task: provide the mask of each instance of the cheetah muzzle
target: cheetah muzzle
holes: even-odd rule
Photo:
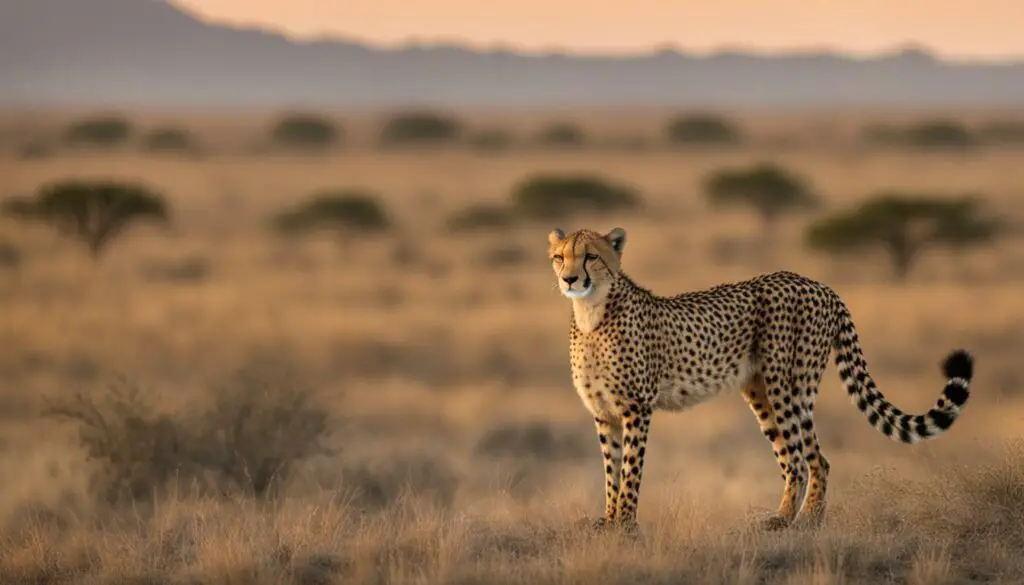
[[[792,272],[780,271],[703,290],[663,298],[637,285],[620,268],[627,233],[618,227],[604,235],[584,228],[568,235],[557,229],[549,233],[549,255],[561,294],[573,301],[569,332],[570,358],[573,385],[594,419],[605,469],[605,512],[599,526],[635,526],[647,439],[653,412],[686,410],[726,391],[740,390],[772,448],[785,483],[781,504],[763,527],[776,530],[794,525],[794,521],[816,525],[823,518],[830,465],[820,449],[813,416],[817,392],[831,353],[849,397],[876,430],[895,440],[910,444],[942,434],[958,419],[968,399],[974,359],[964,349],[951,352],[942,365],[946,383],[934,406],[924,414],[906,414],[889,402],[872,380],[849,309],[832,288]]]

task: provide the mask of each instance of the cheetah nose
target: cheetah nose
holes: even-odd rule
[[[570,286],[577,281],[578,281],[579,277],[577,276],[566,276],[562,278],[565,283],[569,286]]]

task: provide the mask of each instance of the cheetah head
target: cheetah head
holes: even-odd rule
[[[571,299],[603,299],[619,273],[621,256],[626,240],[626,232],[621,228],[615,228],[603,235],[591,230],[582,229],[567,235],[559,228],[549,233],[549,255],[559,288],[563,295]]]

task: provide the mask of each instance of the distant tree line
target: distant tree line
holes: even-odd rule
[[[903,125],[885,124],[870,124],[862,131],[861,140],[869,146],[926,150],[966,150],[986,146],[1024,146],[1024,121],[994,121],[973,126],[956,120],[948,119],[931,119]]]
[[[497,127],[472,128],[452,114],[429,110],[411,110],[396,113],[382,121],[378,127],[375,144],[378,148],[391,150],[412,148],[461,146],[492,153],[529,148],[568,150],[587,148],[601,148],[637,151],[656,147],[683,149],[735,148],[758,143],[741,124],[721,114],[698,112],[677,115],[667,119],[659,136],[643,135],[596,137],[579,123],[563,120],[551,121],[531,135],[518,135],[508,129]],[[22,146],[21,153],[24,158],[37,158],[49,155],[59,146],[74,149],[112,150],[133,147],[154,155],[200,156],[209,150],[201,139],[186,128],[169,124],[142,130],[124,116],[103,114],[71,122],[51,144],[34,140]],[[901,124],[866,124],[855,138],[857,143],[872,148],[935,151],[967,151],[981,147],[1001,147],[1024,146],[1024,121],[996,120],[971,125],[954,119],[930,119]],[[290,112],[273,119],[263,133],[261,150],[274,152],[315,153],[331,152],[347,145],[351,140],[343,124],[328,115],[309,112]]]
[[[719,210],[740,209],[755,213],[760,220],[762,237],[758,248],[768,253],[777,246],[776,228],[783,217],[811,214],[819,215],[808,223],[803,239],[809,250],[837,256],[878,251],[888,257],[894,281],[905,280],[922,254],[937,247],[959,252],[993,242],[1011,232],[1011,225],[988,210],[982,195],[969,193],[924,193],[887,190],[871,194],[857,204],[821,215],[823,204],[813,185],[800,174],[768,161],[744,166],[722,167],[707,174],[702,187],[709,207]],[[0,213],[18,220],[52,225],[57,232],[82,245],[96,261],[110,244],[136,224],[149,223],[165,226],[171,222],[171,209],[163,193],[145,185],[129,181],[71,179],[43,185],[31,196],[0,199]],[[522,225],[544,226],[577,218],[636,212],[646,207],[641,193],[631,185],[590,173],[544,173],[528,175],[513,185],[505,202],[471,205],[450,215],[444,222],[444,229],[453,234],[503,230]],[[342,188],[317,192],[271,217],[269,226],[281,236],[293,238],[324,231],[335,234],[346,248],[356,247],[361,239],[387,234],[396,223],[381,194],[365,189]],[[19,252],[11,242],[3,242],[2,265],[16,266]]]

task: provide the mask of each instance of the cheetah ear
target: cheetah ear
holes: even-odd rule
[[[549,234],[548,239],[550,244],[552,245],[556,244],[561,241],[565,239],[565,233],[559,228],[554,228]]]
[[[626,243],[626,233],[624,229],[617,227],[606,234],[604,237],[616,252],[621,256]]]

